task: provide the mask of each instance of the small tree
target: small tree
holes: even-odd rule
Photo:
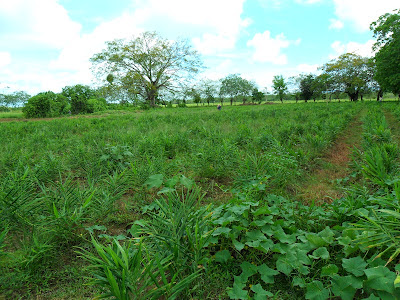
[[[71,112],[74,114],[87,113],[89,112],[88,105],[88,100],[96,97],[95,93],[89,86],[77,84],[78,85],[64,87],[62,90],[62,94],[69,99],[71,106]]]
[[[285,81],[283,76],[281,75],[275,75],[273,79],[273,88],[275,92],[278,96],[281,102],[283,103],[283,98],[285,95],[288,89],[287,84]]]
[[[259,104],[261,104],[261,103],[265,97],[264,93],[260,91],[256,88],[254,88],[252,92],[252,99],[253,103],[256,102]]]

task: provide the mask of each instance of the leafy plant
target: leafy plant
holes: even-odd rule
[[[171,299],[176,299],[179,294],[184,290],[197,275],[196,273],[190,275],[183,279],[178,279],[178,273],[172,273],[169,267],[172,262],[172,256],[165,257],[161,254],[151,254],[144,249],[142,241],[130,241],[122,245],[116,239],[108,246],[100,245],[96,240],[91,239],[97,253],[95,254],[83,249],[79,252],[90,264],[94,278],[90,283],[104,288],[108,291],[100,296],[104,298],[114,297],[118,299],[157,299],[164,295]]]

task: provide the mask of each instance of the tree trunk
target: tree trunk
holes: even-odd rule
[[[233,96],[232,98],[231,96],[230,101],[231,107],[233,104]]]

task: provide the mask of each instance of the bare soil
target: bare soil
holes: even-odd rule
[[[317,204],[327,203],[331,203],[334,199],[338,199],[344,196],[343,193],[337,185],[336,180],[348,176],[350,172],[348,166],[351,159],[351,154],[354,147],[359,147],[361,141],[362,123],[359,114],[338,137],[331,148],[325,153],[321,160],[320,167],[313,169],[309,175],[296,192],[296,198],[306,203],[311,203],[313,202]]]

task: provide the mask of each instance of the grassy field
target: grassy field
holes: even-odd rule
[[[235,106],[226,105],[220,112],[214,107],[161,109],[135,112],[121,111],[85,116],[20,122],[10,121],[10,115],[0,125],[0,298],[71,299],[90,299],[101,292],[120,299],[174,298],[181,299],[276,299],[381,298],[392,299],[399,296],[399,266],[397,255],[400,251],[398,203],[400,195],[398,153],[400,106],[395,102],[311,103]]]

